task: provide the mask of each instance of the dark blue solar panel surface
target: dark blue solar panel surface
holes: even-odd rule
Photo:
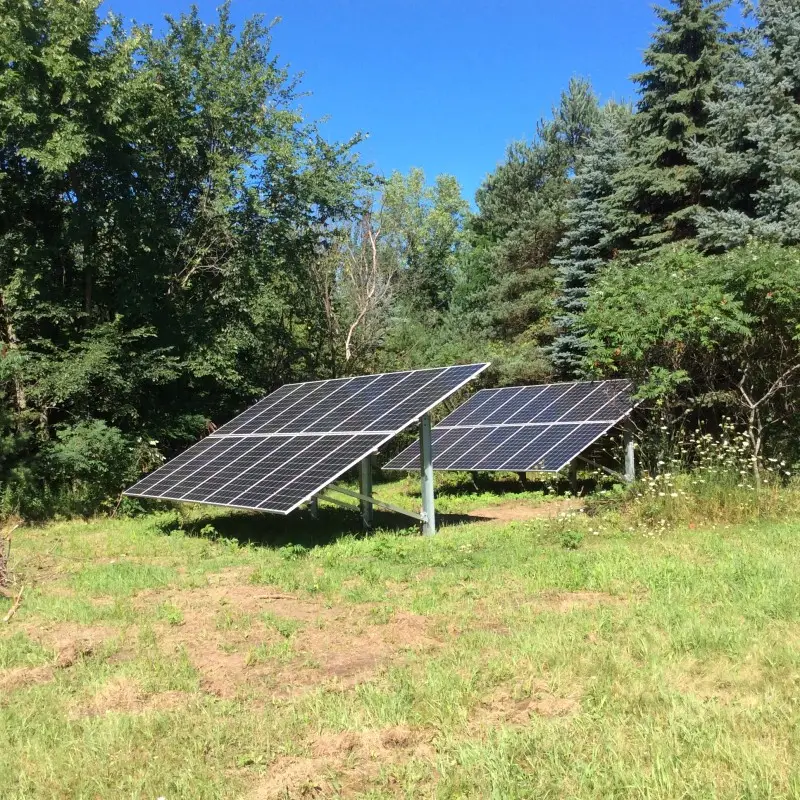
[[[433,465],[436,470],[460,470],[559,471],[611,428],[631,412],[632,383],[626,379],[485,390],[478,392],[433,429]],[[384,467],[390,470],[415,469],[419,462],[419,442],[403,450]]]
[[[266,397],[198,443],[147,476],[126,491],[126,495],[216,504],[286,513],[300,505],[466,383],[489,365],[477,364],[285,385]]]
[[[284,406],[288,404],[289,396],[296,393],[295,399],[299,399],[300,395],[299,390],[301,384],[288,384],[281,387],[252,406],[247,409],[232,420],[219,428],[214,432],[218,435],[222,435],[237,432],[247,432],[241,428],[262,414],[267,415],[270,408],[275,407],[280,404]]]

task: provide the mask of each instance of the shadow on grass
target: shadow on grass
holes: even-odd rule
[[[187,535],[204,536],[211,534],[207,526],[214,528],[215,535],[235,540],[242,544],[252,544],[264,547],[279,548],[289,544],[301,545],[305,547],[324,546],[346,536],[364,537],[377,530],[420,535],[420,524],[401,514],[375,509],[372,531],[364,531],[359,512],[340,508],[321,507],[317,520],[306,510],[299,510],[286,517],[268,514],[241,512],[226,514],[216,514],[212,511],[183,524]],[[481,521],[484,518],[462,514],[437,514],[437,526],[448,526]]]

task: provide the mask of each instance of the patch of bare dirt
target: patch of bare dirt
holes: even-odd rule
[[[580,704],[580,696],[578,692],[565,696],[554,694],[543,680],[534,684],[529,694],[521,697],[516,695],[507,685],[501,685],[479,704],[473,715],[471,722],[473,728],[480,729],[508,726],[526,726],[533,717],[562,717],[572,715],[578,711]]]
[[[51,597],[57,597],[67,599],[74,599],[78,594],[75,590],[67,586],[59,585],[47,587],[47,595]],[[99,598],[93,598],[89,601],[94,603]],[[103,600],[110,599],[112,598],[103,598]]]
[[[468,516],[480,518],[484,520],[503,521],[523,521],[541,519],[552,519],[566,513],[575,513],[583,510],[585,503],[581,498],[568,498],[563,500],[539,503],[535,505],[519,501],[485,507],[468,512]]]
[[[252,572],[252,567],[230,567],[214,573],[207,574],[206,578],[210,586],[230,586],[245,583],[247,583],[249,577]]]
[[[160,645],[169,651],[185,650],[193,666],[200,672],[203,689],[221,696],[233,696],[247,686],[270,690],[279,695],[292,695],[324,681],[342,686],[350,686],[364,680],[407,651],[433,648],[440,644],[429,632],[428,619],[409,613],[396,613],[384,624],[376,624],[369,617],[369,607],[326,607],[320,603],[304,600],[260,586],[232,585],[224,582],[199,589],[141,593],[136,600],[142,604],[168,602],[180,609],[183,619],[180,625],[158,624],[157,632]],[[264,619],[265,614],[280,624],[274,626]]]
[[[49,682],[54,677],[55,669],[50,664],[36,667],[22,667],[0,670],[0,705],[2,705],[2,698],[16,690],[30,686]]]
[[[119,631],[109,626],[95,625],[82,625],[70,622],[26,624],[23,629],[27,636],[45,647],[55,652],[56,665],[60,667],[68,667],[81,658],[90,655],[103,645],[119,636]]]
[[[50,682],[54,677],[57,670],[69,668],[83,658],[90,656],[98,647],[115,636],[116,632],[111,628],[100,626],[82,626],[72,623],[60,623],[44,626],[25,625],[21,628],[33,640],[54,652],[53,663],[34,667],[22,667],[0,670],[0,696],[24,687]]]
[[[169,710],[186,704],[191,696],[187,692],[171,691],[152,694],[145,694],[136,682],[130,678],[118,677],[105,684],[89,701],[76,707],[72,715],[74,718],[100,716],[113,712],[120,713],[137,714],[157,710]]]
[[[307,743],[311,754],[304,757],[280,757],[270,766],[267,776],[246,796],[247,800],[263,800],[354,795],[370,788],[392,788],[395,780],[392,775],[392,768],[413,759],[431,761],[436,753],[430,743],[432,737],[430,733],[402,726],[359,732],[323,733]]]
[[[762,668],[751,660],[740,662],[733,662],[727,659],[721,659],[717,662],[697,661],[693,659],[686,659],[681,663],[672,667],[667,673],[670,684],[684,695],[690,695],[703,702],[753,708],[764,702],[765,696],[769,690]]]
[[[527,614],[534,614],[538,612],[548,612],[569,613],[575,610],[590,609],[600,607],[616,607],[626,605],[629,601],[628,597],[604,592],[583,590],[575,591],[548,591],[533,595],[526,594],[520,587],[503,596],[503,602],[506,606],[513,607]],[[476,602],[476,616],[480,620],[474,627],[478,629],[501,634],[513,632],[515,625],[508,619],[499,619],[496,615],[498,605],[495,601],[482,598]],[[513,600],[517,605],[511,605]]]
[[[404,650],[423,650],[433,648],[441,644],[428,633],[428,621],[424,617],[406,612],[396,612],[388,622],[383,624],[371,624],[365,621],[365,614],[359,612],[345,616],[333,616],[322,628],[309,628],[303,631],[298,642],[298,652],[305,654],[319,663],[319,671],[324,675],[352,685],[391,660],[394,655]]]

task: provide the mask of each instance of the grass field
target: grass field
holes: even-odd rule
[[[26,586],[21,607],[0,632],[0,798],[187,798],[426,797],[449,798],[800,798],[800,523],[784,519],[737,524],[634,524],[621,512],[581,515],[535,493],[443,494],[440,536],[428,540],[403,527],[360,537],[354,514],[326,507],[319,522],[197,510],[181,521],[173,510],[141,518],[63,523],[14,531],[12,555],[17,584]],[[414,506],[408,482],[380,485],[379,494]],[[379,516],[379,523],[393,529],[399,519]],[[0,619],[11,603],[0,598]]]

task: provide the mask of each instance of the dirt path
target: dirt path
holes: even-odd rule
[[[498,505],[487,506],[468,512],[468,516],[485,520],[502,521],[522,521],[540,519],[551,519],[565,513],[582,511],[585,505],[584,501],[580,498],[568,498],[563,500],[539,503],[535,505],[521,501],[515,501]]]

